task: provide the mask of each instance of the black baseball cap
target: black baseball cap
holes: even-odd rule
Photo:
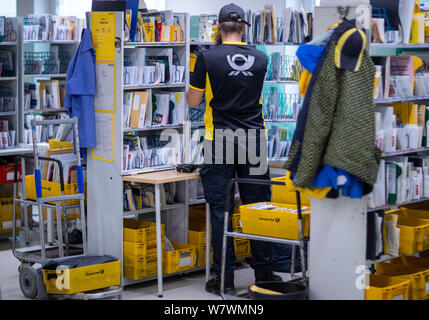
[[[244,20],[245,14],[244,10],[240,7],[232,3],[221,8],[219,15],[219,23],[228,22],[235,22],[244,23],[250,26],[250,24]],[[236,14],[239,16],[237,17],[232,17],[232,14]]]
[[[340,36],[335,49],[335,61],[337,68],[353,71],[359,71],[362,59],[364,49],[366,48],[366,43],[367,41],[365,33],[361,30],[357,28],[350,28]]]

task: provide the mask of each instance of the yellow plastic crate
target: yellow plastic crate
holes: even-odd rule
[[[123,225],[124,227],[123,232],[124,236],[123,237],[124,241],[138,243],[144,243],[150,241],[156,241],[156,223],[146,221],[127,219],[123,219]],[[161,226],[161,239],[165,238],[164,237],[165,231],[165,226],[163,223]]]
[[[156,241],[151,241],[144,243],[137,243],[124,241],[123,244],[123,252],[124,256],[145,257],[152,255],[156,255],[157,253],[157,241],[155,240]],[[165,246],[165,241],[162,241],[162,250],[164,250]]]
[[[379,262],[381,263],[377,263],[376,268],[377,274],[380,274],[392,277],[409,280],[410,281],[409,296],[409,300],[421,300],[426,298],[426,280],[429,275],[429,271],[421,268],[412,267],[408,266],[404,266],[400,264],[384,262]]]
[[[72,294],[105,288],[122,284],[121,283],[121,261],[117,261],[78,268],[58,270],[42,270],[43,277],[47,293],[52,294]],[[57,278],[47,279],[47,274],[55,274]]]
[[[66,149],[72,149],[73,147],[73,143],[71,142],[57,141],[54,139],[50,139],[49,142],[49,150]]]
[[[196,263],[196,247],[192,245],[172,242],[173,247],[177,250],[173,251],[164,251],[163,255],[164,263],[163,268],[163,272],[169,274],[187,270],[194,268]]]
[[[369,287],[365,291],[365,300],[409,300],[409,291],[410,281],[402,278],[385,276],[377,274],[370,274],[369,277]]]
[[[232,227],[233,229],[238,228],[242,227],[241,226],[240,217],[240,212],[236,213],[235,212],[232,216]],[[237,209],[239,209],[238,207]]]
[[[206,250],[207,246],[206,245],[202,245],[197,247],[196,248],[196,255],[197,259],[196,266],[198,267],[205,266],[206,262]],[[211,257],[210,264],[214,263],[213,262],[213,250],[211,246]]]
[[[248,239],[238,238],[234,238],[234,247],[235,251],[236,259],[240,259],[250,257],[251,255],[250,240]]]
[[[80,213],[70,213],[70,210],[68,210],[67,215],[67,217],[66,215],[68,221],[78,219],[80,219]],[[48,217],[48,208],[44,207],[42,208],[42,212],[43,220],[46,221],[47,221]],[[52,209],[53,211],[52,217],[55,222],[57,218],[56,213],[56,209]],[[80,210],[79,208],[78,210]]]
[[[50,197],[61,196],[61,184],[56,182],[52,182],[44,180],[41,181],[42,189],[42,196],[45,198]],[[37,200],[35,185],[35,180],[33,175],[26,175],[25,180],[26,194],[28,199],[33,200]],[[78,194],[78,183],[72,183],[70,184],[64,184],[64,195],[71,195]],[[79,200],[67,200],[65,205],[70,205],[79,204]],[[87,188],[85,182],[84,186],[85,196],[85,202],[87,195]]]
[[[207,234],[206,229],[206,225],[197,227],[199,226],[191,225],[188,231],[188,243],[196,246],[206,245],[206,238]],[[210,240],[211,238],[211,233],[210,235]]]
[[[397,226],[400,230],[400,241],[399,252],[402,254],[411,255],[423,251],[429,250],[429,220],[418,219],[414,219],[402,218],[400,217],[398,221],[398,226]]]
[[[0,198],[0,233],[10,233],[12,232],[13,210],[13,198],[11,197],[2,197],[4,198]],[[18,231],[19,230],[20,218],[20,208],[17,204],[16,218],[17,222],[17,226],[16,230]]]
[[[289,204],[296,205],[296,192],[290,192],[287,188],[286,186],[272,185],[272,198],[273,202],[278,203]],[[302,194],[301,193],[300,199],[301,197],[301,205],[304,206],[310,206],[311,202],[310,198]],[[271,180],[273,181],[285,182],[287,177],[278,177],[280,178],[275,178]]]
[[[402,210],[402,215],[407,217],[410,218],[421,219],[425,219],[429,220],[429,212],[428,210],[416,209],[402,208],[399,210]]]
[[[429,259],[427,258],[423,258],[411,256],[402,256],[391,260],[391,263],[399,264],[404,266],[420,268],[424,271],[425,271],[426,291],[426,299],[429,299]]]
[[[153,256],[142,257],[124,256],[124,277],[135,280],[151,277],[157,275],[157,255],[151,255]]]
[[[263,210],[250,208],[254,204],[240,206],[241,221],[243,233],[287,239],[294,240],[299,240],[298,221],[298,214],[286,212],[281,210]],[[309,237],[310,221],[310,212],[303,212],[303,231],[304,237]],[[285,208],[296,209],[296,206],[276,203],[268,203]]]

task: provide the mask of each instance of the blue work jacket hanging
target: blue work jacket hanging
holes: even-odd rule
[[[95,65],[96,57],[92,42],[91,31],[85,28],[82,33],[81,42],[75,55],[68,66],[65,93],[65,107],[69,109],[69,113],[70,117],[77,117],[79,120],[79,140],[81,149],[96,147],[95,111],[94,110],[94,96],[96,91],[95,82]]]

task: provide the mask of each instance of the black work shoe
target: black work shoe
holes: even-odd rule
[[[213,294],[220,295],[220,286],[221,282],[220,280],[220,276],[214,276],[212,279],[207,282],[205,287],[206,291]],[[225,281],[224,294],[231,295],[236,295],[236,293],[233,281]]]
[[[274,282],[272,281],[279,282],[283,282],[283,279],[279,276],[273,273],[271,273],[271,274],[265,277],[257,277],[255,281],[255,284],[262,282]]]

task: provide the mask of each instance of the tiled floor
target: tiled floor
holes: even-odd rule
[[[162,299],[169,300],[219,300],[220,297],[206,292],[204,288],[205,280],[205,275],[204,271],[200,271],[182,276],[177,276],[164,279],[163,286],[164,294]],[[0,287],[1,299],[14,300],[26,299],[21,292],[19,285],[19,276],[18,269],[19,263],[10,250],[11,244],[10,240],[0,241]],[[146,300],[159,299],[158,294],[157,281],[154,280],[149,282],[128,286],[124,289],[123,299],[128,300]],[[248,286],[254,282],[253,270],[246,265],[235,272],[235,285],[238,293],[245,292]],[[290,274],[280,274],[284,280],[290,280]]]

